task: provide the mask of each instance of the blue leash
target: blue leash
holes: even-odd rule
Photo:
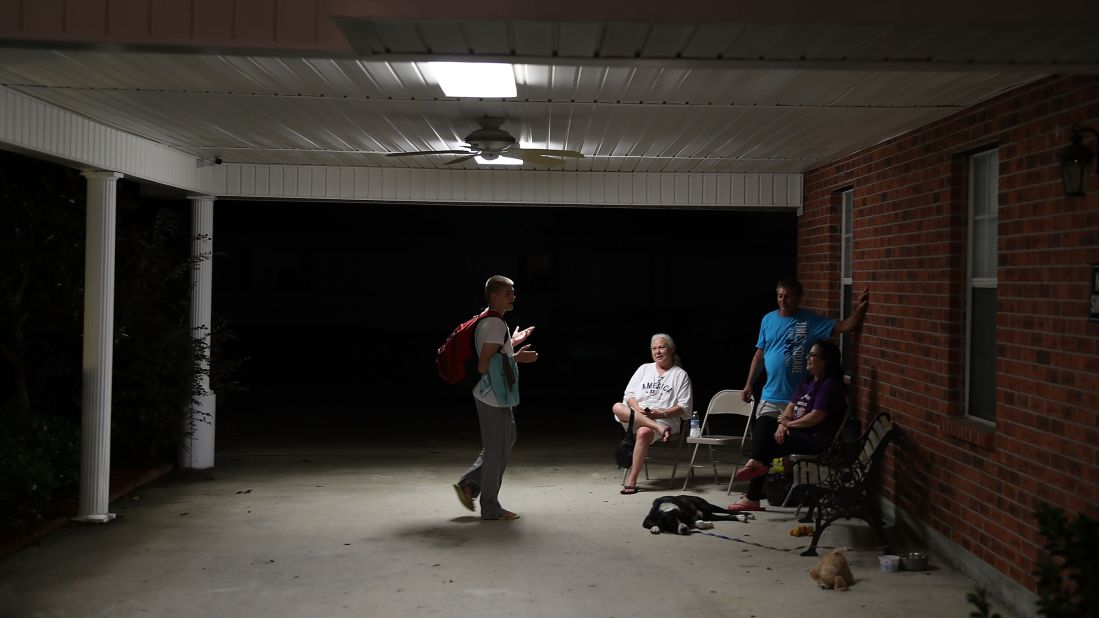
[[[696,530],[692,532],[695,534],[710,536],[736,542],[776,551],[783,552],[789,552],[805,548],[807,546],[802,546],[791,548],[780,548],[744,540],[744,539],[737,538],[715,533]]]

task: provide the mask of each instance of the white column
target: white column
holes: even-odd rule
[[[202,393],[194,396],[195,402],[185,416],[184,437],[180,453],[180,464],[181,468],[205,469],[214,467],[215,425],[216,397],[210,387],[208,374],[211,337],[213,207],[215,197],[210,196],[191,196],[192,230],[192,256],[193,260],[190,321],[193,335],[204,339],[206,355],[202,362],[203,374],[200,378]]]
[[[107,171],[88,171],[83,173],[87,181],[85,282],[80,493],[77,521],[104,523],[114,519],[115,515],[108,512],[109,501],[111,405],[112,389],[116,198],[116,183],[121,174]]]

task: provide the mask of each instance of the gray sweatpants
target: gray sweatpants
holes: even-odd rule
[[[498,499],[498,495],[511,450],[517,438],[512,408],[502,408],[490,406],[475,398],[479,419],[482,441],[482,451],[470,469],[463,475],[461,483],[472,487],[480,493],[481,515],[483,519],[497,519],[505,512]]]

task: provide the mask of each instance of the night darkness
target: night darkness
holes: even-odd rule
[[[662,331],[672,334],[694,386],[696,407],[702,409],[716,390],[741,387],[752,354],[760,317],[774,307],[774,282],[795,271],[795,214],[787,213],[575,208],[288,203],[218,201],[215,214],[214,314],[225,320],[237,339],[226,346],[228,355],[249,357],[240,380],[249,390],[219,399],[219,422],[291,412],[318,417],[338,413],[390,419],[406,417],[417,426],[477,428],[471,395],[441,382],[434,370],[435,350],[457,324],[483,308],[483,283],[493,273],[515,279],[518,301],[507,322],[512,326],[537,326],[531,342],[541,355],[537,364],[522,367],[519,430],[553,431],[547,419],[565,414],[575,418],[564,427],[618,433],[609,412],[636,366],[648,360],[649,335]]]

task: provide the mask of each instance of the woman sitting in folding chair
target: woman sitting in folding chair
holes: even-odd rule
[[[659,440],[668,441],[680,428],[680,417],[692,408],[692,389],[688,375],[681,367],[673,339],[668,334],[661,333],[651,336],[651,354],[654,362],[641,365],[635,372],[627,385],[622,402],[614,404],[612,412],[625,430],[629,425],[631,410],[634,416],[633,423],[636,437],[632,463],[621,491],[625,495],[637,494],[637,476],[645,463],[651,444]]]
[[[828,341],[820,341],[813,345],[807,359],[808,377],[799,386],[783,412],[778,418],[769,415],[757,417],[754,427],[751,459],[735,473],[734,479],[739,481],[750,480],[747,493],[737,502],[728,506],[731,511],[754,511],[765,510],[760,506],[765,484],[765,477],[774,458],[790,454],[820,454],[830,444],[843,419],[847,404],[840,351],[838,347]]]

